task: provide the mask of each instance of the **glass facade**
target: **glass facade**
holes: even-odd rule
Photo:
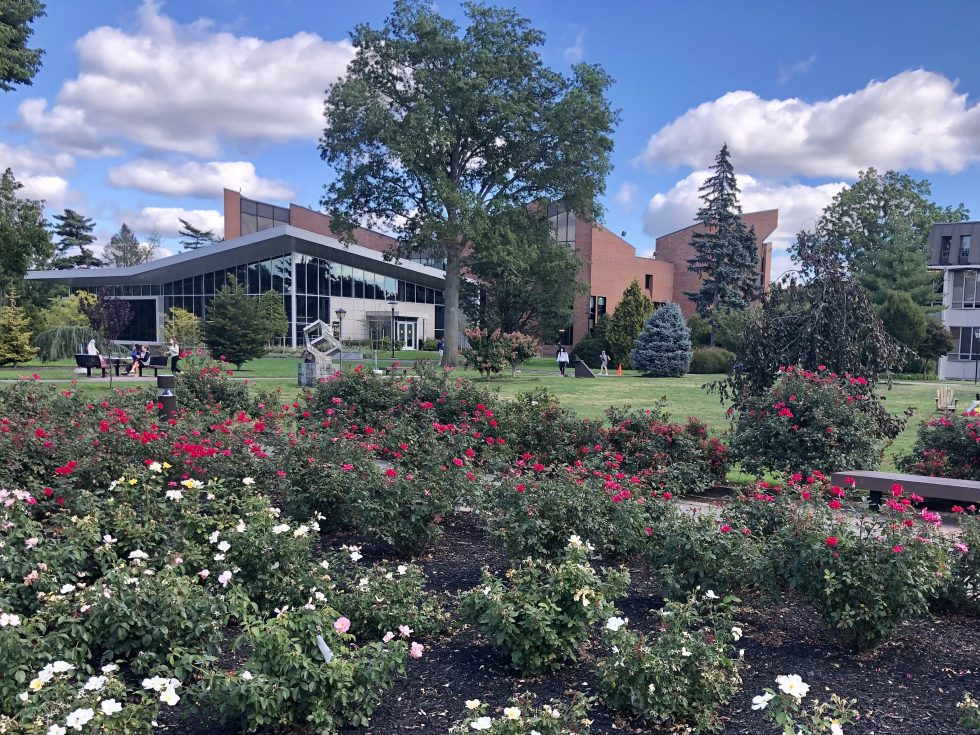
[[[550,203],[547,209],[548,220],[557,242],[568,245],[574,249],[575,241],[576,217],[560,203]]]
[[[304,327],[318,320],[331,324],[334,320],[331,309],[331,296],[387,302],[432,304],[434,308],[434,336],[440,340],[444,334],[444,296],[442,291],[416,283],[387,276],[369,270],[336,263],[313,256],[284,254],[270,259],[233,266],[162,284],[113,286],[110,290],[113,296],[133,298],[134,314],[138,307],[141,316],[130,327],[140,331],[120,338],[124,340],[156,341],[156,299],[139,297],[162,297],[162,313],[167,314],[172,307],[184,309],[206,320],[208,306],[220,289],[234,277],[249,296],[258,296],[270,290],[278,291],[282,296],[287,317],[294,325],[297,344],[302,344]],[[292,296],[295,292],[296,314],[292,314]],[[293,279],[293,262],[295,258],[295,283]],[[152,319],[148,319],[144,313],[148,309]]]
[[[977,360],[980,359],[980,327],[950,327],[950,331],[954,347],[952,351],[947,354],[947,359],[957,361]]]
[[[241,235],[248,235],[280,225],[290,223],[289,209],[241,198],[240,229]]]
[[[980,271],[973,269],[953,271],[951,275],[952,280],[951,309],[967,309],[980,308],[980,302],[977,291],[978,280],[977,276]]]

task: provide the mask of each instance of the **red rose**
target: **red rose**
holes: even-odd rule
[[[839,540],[836,536],[831,536],[826,538],[825,544],[829,547],[835,547],[839,544]]]

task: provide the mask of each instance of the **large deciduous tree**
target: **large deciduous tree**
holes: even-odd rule
[[[578,277],[582,262],[573,249],[556,241],[546,219],[538,212],[522,207],[512,207],[490,218],[487,227],[473,242],[472,249],[465,259],[466,273],[472,278],[462,284],[462,308],[470,321],[490,330],[498,329],[505,333],[520,332],[548,339],[568,324],[575,298],[583,289]]]
[[[96,238],[94,234],[95,221],[72,209],[66,208],[62,214],[54,215],[55,224],[54,233],[58,239],[56,244],[55,253],[51,266],[56,269],[65,269],[81,267],[102,267],[105,263],[93,253],[90,246],[95,242]],[[73,252],[77,248],[79,252]]]
[[[927,270],[927,239],[933,223],[967,220],[970,211],[962,204],[955,207],[938,205],[930,200],[931,190],[928,180],[916,180],[906,174],[890,171],[880,175],[873,167],[860,173],[858,181],[852,186],[842,190],[824,211],[815,228],[825,236],[817,240],[809,239],[798,240],[791,252],[797,262],[804,265],[813,260],[804,248],[815,244],[831,248],[820,261],[844,268],[854,275],[870,293],[875,303],[882,304],[890,290],[908,292],[921,307],[927,307],[935,297],[935,275]]]
[[[696,304],[698,312],[710,322],[718,308],[743,309],[759,297],[761,290],[758,273],[758,254],[754,229],[745,225],[738,198],[739,190],[726,143],[716,157],[713,173],[699,189],[702,205],[697,212],[697,222],[704,227],[693,234],[691,243],[696,255],[688,261],[688,269],[702,277],[700,289],[685,294]]]
[[[350,242],[355,227],[367,217],[387,220],[399,240],[400,255],[419,251],[445,257],[445,363],[455,362],[460,318],[460,286],[465,251],[496,213],[542,200],[561,201],[582,220],[594,221],[602,213],[596,197],[604,192],[613,143],[611,135],[618,118],[605,95],[612,81],[598,65],[577,64],[569,77],[546,67],[539,51],[545,36],[516,11],[468,2],[463,5],[469,26],[464,30],[420,0],[399,0],[381,29],[359,24],[351,35],[357,53],[343,78],[329,89],[325,107],[326,126],[320,141],[321,157],[337,171],[322,202],[332,217],[334,230]]]
[[[27,47],[33,32],[32,24],[37,18],[45,15],[45,4],[37,0],[4,0],[0,5],[0,90],[11,91],[18,85],[31,85],[34,77],[40,69],[43,50]]]
[[[51,255],[52,249],[50,238],[43,215],[43,201],[20,198],[17,192],[23,187],[14,177],[12,170],[7,168],[0,178],[0,297],[4,296],[10,289],[19,285],[28,270],[46,262]]]

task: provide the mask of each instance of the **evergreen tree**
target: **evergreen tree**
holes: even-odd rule
[[[646,377],[680,377],[687,373],[693,355],[691,347],[690,333],[679,306],[671,301],[655,311],[647,321],[643,330],[635,341],[631,356],[631,365]]]
[[[258,305],[258,300],[245,295],[244,289],[233,277],[229,277],[227,284],[220,289],[207,309],[207,319],[204,325],[203,340],[213,356],[221,358],[236,365],[239,370],[246,362],[263,356],[266,351],[267,338]]]
[[[630,368],[630,353],[636,339],[653,310],[653,303],[642,291],[638,282],[635,278],[624,292],[622,298],[607,323],[605,335],[610,347],[610,364],[615,365],[620,364],[625,368]]]
[[[743,309],[759,297],[762,291],[758,276],[758,255],[754,228],[747,227],[742,219],[738,198],[739,190],[726,143],[715,159],[714,172],[699,189],[702,205],[697,214],[697,220],[704,228],[692,236],[691,244],[697,255],[688,261],[689,270],[701,275],[702,281],[699,291],[684,294],[695,302],[698,312],[710,321],[713,314],[719,308]]]
[[[56,223],[54,234],[58,237],[52,267],[56,269],[66,269],[84,267],[102,267],[105,263],[95,255],[90,248],[96,239],[93,233],[95,221],[70,208],[66,208],[62,214],[53,216]],[[78,253],[71,252],[78,247]]]
[[[187,250],[195,250],[203,246],[211,245],[218,240],[213,230],[202,230],[193,226],[189,222],[184,219],[180,218],[181,227],[177,233],[184,239],[180,240],[181,245]]]
[[[15,85],[31,85],[41,66],[42,49],[27,47],[33,32],[32,24],[37,18],[46,15],[44,3],[37,0],[4,0],[0,5],[0,74],[0,90],[11,91],[15,89]]]
[[[21,307],[16,306],[13,294],[9,299],[7,305],[0,308],[0,365],[7,365],[25,362],[38,356],[38,350],[32,345],[29,319]]]
[[[141,264],[152,259],[155,247],[153,243],[145,244],[141,243],[133,231],[127,224],[123,223],[118,233],[112,236],[109,243],[104,249],[104,256],[109,264],[116,267],[127,267]]]
[[[284,306],[282,294],[275,290],[268,290],[258,298],[258,306],[261,322],[261,329],[267,342],[279,337],[287,335],[289,328],[289,321]]]
[[[889,290],[882,305],[878,310],[884,326],[888,333],[911,350],[917,350],[925,336],[927,318],[908,292]]]

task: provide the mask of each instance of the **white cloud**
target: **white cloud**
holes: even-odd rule
[[[812,67],[817,59],[817,55],[815,53],[807,58],[788,65],[780,65],[777,80],[780,84],[785,84],[793,78],[794,76],[808,72]]]
[[[176,237],[181,226],[179,220],[184,219],[197,228],[204,230],[213,230],[218,237],[223,236],[224,222],[222,213],[215,210],[196,209],[192,210],[174,207],[143,207],[139,212],[122,217],[119,221],[125,221],[135,230],[139,232],[150,232],[155,228],[163,238]]]
[[[253,164],[245,161],[211,162],[205,163],[193,162],[177,163],[148,159],[136,159],[108,170],[107,177],[110,185],[120,188],[135,188],[147,192],[171,196],[220,197],[223,188],[239,190],[248,198],[288,200],[295,194],[284,181],[265,179],[257,175]]]
[[[294,139],[314,140],[321,130],[324,90],[344,72],[355,51],[348,41],[328,41],[313,33],[301,32],[287,38],[268,40],[216,31],[207,19],[181,25],[162,14],[159,0],[145,0],[138,12],[139,25],[133,32],[106,26],[89,31],[77,43],[80,74],[62,86],[52,107],[43,99],[27,99],[19,108],[21,124],[36,133],[50,136],[67,149],[94,155],[119,154],[119,137],[147,147],[203,156],[216,155],[223,141],[282,141]]]
[[[648,167],[685,165],[700,168],[710,165],[723,142],[728,142],[736,168],[764,175],[855,178],[859,170],[872,166],[885,169],[957,172],[980,159],[980,104],[971,104],[966,94],[956,93],[956,83],[939,74],[921,70],[903,72],[883,81],[873,81],[859,91],[812,103],[797,98],[765,100],[750,91],[734,91],[693,108],[652,135],[638,161]]]
[[[741,191],[740,200],[744,212],[779,209],[779,226],[770,239],[776,248],[786,248],[803,227],[812,228],[823,209],[846,184],[838,182],[813,186],[797,183],[772,183],[747,175],[741,175],[736,178]],[[644,234],[655,237],[692,225],[701,202],[698,197],[698,189],[709,175],[709,171],[697,171],[679,181],[666,193],[658,193],[648,201],[643,213]]]
[[[614,196],[614,200],[623,208],[627,210],[631,210],[635,204],[638,193],[637,185],[627,182],[621,185]]]
[[[583,59],[585,49],[584,45],[585,29],[580,27],[572,26],[575,31],[575,37],[573,43],[564,49],[564,57],[567,62],[572,63],[578,63]]]
[[[74,159],[66,153],[44,153],[31,148],[13,146],[0,142],[0,171],[11,168],[15,177],[24,187],[19,193],[28,198],[45,200],[50,208],[61,208],[67,199],[69,190],[69,181],[63,176],[74,168]]]

